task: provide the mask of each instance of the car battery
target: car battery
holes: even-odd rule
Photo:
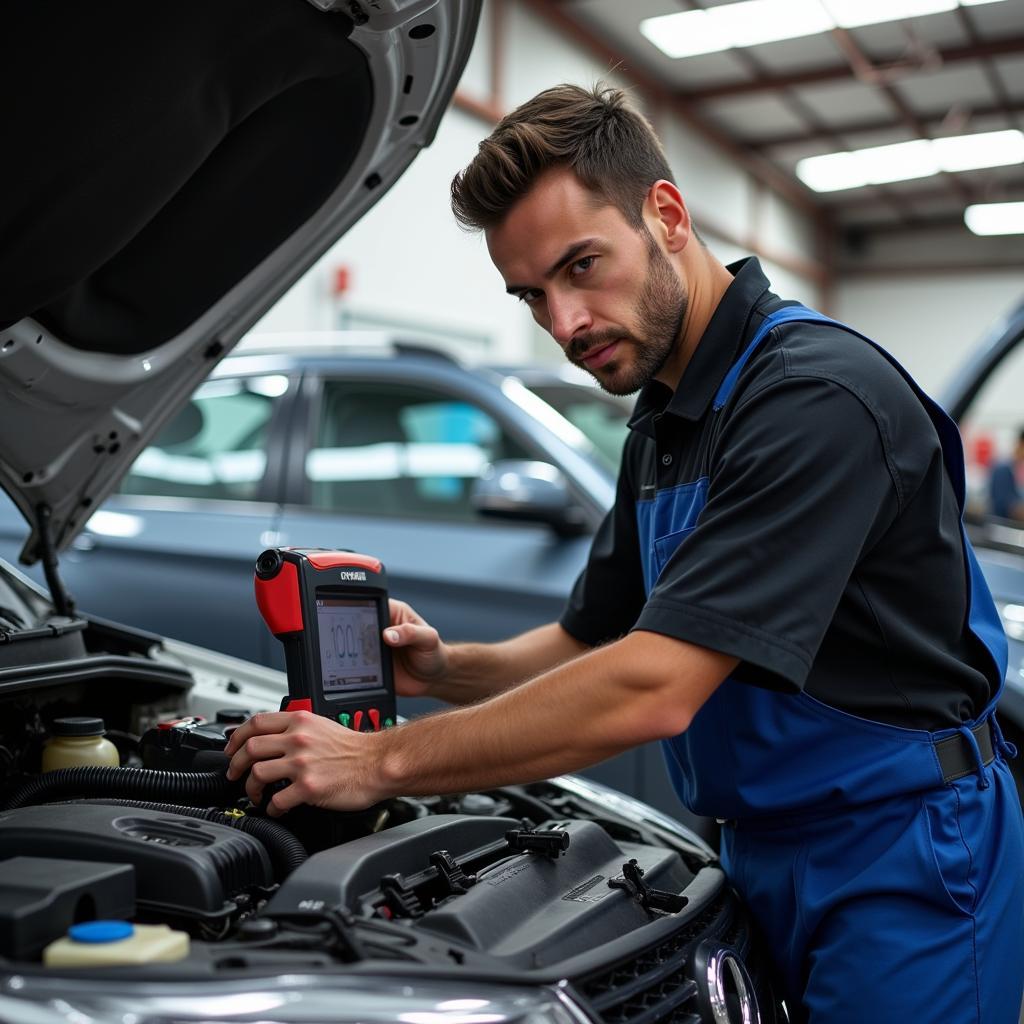
[[[230,709],[217,712],[214,722],[210,722],[200,716],[187,717],[163,722],[143,734],[138,747],[144,768],[170,771],[216,771],[225,769],[229,760],[223,752],[231,731],[250,717],[248,711]]]

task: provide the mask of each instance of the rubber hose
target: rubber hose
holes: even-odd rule
[[[109,796],[140,799],[165,798],[177,799],[184,803],[209,805],[229,802],[239,790],[240,782],[230,783],[223,772],[171,772],[152,769],[90,766],[60,769],[42,774],[21,787],[6,801],[5,809],[13,809],[29,805],[82,796]]]
[[[554,810],[539,799],[526,792],[522,786],[507,786],[499,787],[491,791],[505,795],[514,802],[518,802],[539,815],[536,819],[536,825],[552,820],[556,817]]]
[[[109,798],[92,798],[75,802],[81,803],[131,807],[163,813],[171,813],[229,826],[251,835],[266,848],[271,860],[276,880],[281,881],[308,859],[308,854],[304,846],[290,830],[276,822],[246,815],[239,816],[231,815],[216,808],[195,808],[165,803]]]

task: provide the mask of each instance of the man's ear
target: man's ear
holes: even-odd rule
[[[643,206],[643,215],[649,231],[671,252],[681,252],[689,242],[693,232],[689,212],[679,191],[673,183],[664,179],[660,179],[651,185]]]

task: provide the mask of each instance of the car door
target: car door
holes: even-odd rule
[[[271,641],[254,605],[253,566],[260,550],[273,543],[280,505],[274,500],[280,483],[281,449],[295,384],[285,373],[213,378],[199,387],[188,404],[136,461],[119,491],[98,510],[61,561],[62,574],[80,607],[89,612],[252,660],[267,661]]]

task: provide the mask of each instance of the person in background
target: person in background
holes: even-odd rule
[[[1024,520],[1024,498],[1022,494],[1020,481],[1024,473],[1024,427],[1018,434],[1012,457],[995,465],[992,470],[989,483],[989,512],[993,516],[1005,519]]]

